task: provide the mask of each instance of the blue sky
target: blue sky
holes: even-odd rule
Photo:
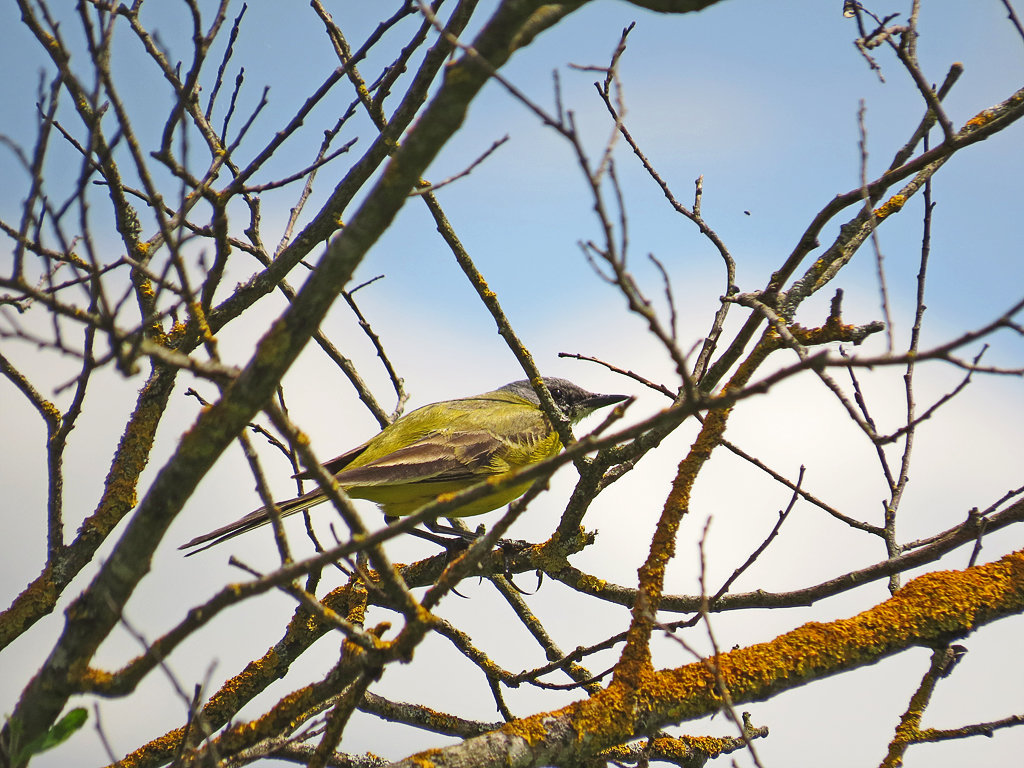
[[[841,15],[841,0],[727,1],[698,14],[666,17],[610,1],[590,3],[514,57],[503,73],[542,107],[552,106],[552,70],[559,70],[565,100],[595,154],[610,130],[592,85],[595,74],[567,69],[567,64],[605,65],[624,25],[636,21],[622,65],[628,126],[681,201],[692,202],[693,179],[704,174],[703,214],[734,252],[742,291],[759,289],[821,206],[860,183],[857,111],[864,102],[870,174],[884,168],[921,118],[921,98],[888,51],[877,51],[886,80],[881,83],[854,48],[855,25]],[[599,369],[555,357],[560,350],[592,354],[671,384],[671,365],[615,291],[588,270],[576,243],[598,235],[589,197],[567,144],[493,82],[473,106],[466,124],[428,171],[432,181],[456,174],[505,133],[511,140],[466,178],[438,193],[453,225],[545,373],[568,376],[596,390],[637,393],[636,419],[664,404]],[[492,388],[522,375],[418,200],[411,200],[359,269],[358,277],[387,276],[358,296],[412,394],[411,406]],[[1018,231],[1024,191],[1022,127],[1018,126],[955,157],[938,175],[925,339],[936,341],[989,320],[1024,293],[1024,268]],[[1019,482],[1019,438],[1024,421],[1020,380],[982,379],[937,422],[923,426],[903,526],[907,539],[953,524]],[[840,744],[854,765],[874,761],[928,662],[923,650],[750,709],[774,734],[757,746],[767,765],[818,766]],[[882,493],[871,448],[847,425],[835,400],[809,379],[738,408],[727,436],[789,473],[807,464],[809,485],[841,508],[877,521]],[[671,272],[684,348],[701,339],[724,288],[719,259],[620,146],[616,158],[630,220],[631,263],[642,288],[663,311],[660,280],[645,258],[653,252]],[[927,78],[940,82],[953,61],[966,69],[946,103],[955,126],[1021,87],[1024,47],[998,2],[924,3],[920,57]],[[155,635],[226,581],[239,578],[222,555],[182,562],[175,544],[258,506],[240,454],[231,450],[203,483],[129,609],[131,621]],[[248,83],[239,110],[250,109],[268,83],[271,105],[253,126],[254,142],[278,129],[336,62],[307,6],[251,3],[238,44]],[[669,590],[696,590],[695,541],[711,516],[710,571],[724,578],[763,536],[788,494],[750,474],[728,456],[719,456],[697,490],[693,522],[682,535]],[[668,480],[691,432],[685,428],[638,472],[608,492],[587,523],[603,532],[596,547],[573,562],[603,577],[631,587]],[[36,417],[1,380],[0,430],[31,437],[31,451],[7,441],[0,480],[14,495],[7,523],[18,546],[0,567],[4,598],[12,597],[39,570],[42,523],[27,511],[41,509],[40,426]],[[1024,686],[1021,670],[998,667],[1022,634],[1019,617],[973,637],[965,669],[941,689],[931,715],[940,727],[1010,715]],[[812,512],[798,509],[797,518],[742,588],[788,589],[883,557],[875,541],[830,547],[844,532]],[[287,378],[292,414],[325,457],[363,441],[375,428],[340,376],[310,347]],[[170,661],[177,674],[189,682],[203,677],[216,656],[215,684],[275,641],[292,604],[281,596],[235,610]],[[110,376],[99,404],[87,412],[70,445],[68,517],[71,529],[92,509],[124,416],[141,381]],[[22,143],[30,140],[41,53],[7,3],[0,12],[0,80],[0,132]],[[908,333],[921,238],[921,201],[916,199],[880,229],[899,339]],[[810,609],[719,617],[719,645],[761,641],[807,620],[849,615],[885,598],[878,585]],[[118,749],[127,749],[179,722],[182,709],[156,675],[140,694],[161,705],[145,712],[129,701],[101,704]],[[117,70],[145,134],[159,129],[166,87],[123,28]],[[568,648],[622,627],[625,611],[610,608],[584,618],[563,614],[560,587],[547,583],[536,599],[536,610]],[[978,741],[910,751],[907,766],[1005,763],[1024,746],[1019,732]],[[381,690],[472,715],[474,703],[489,713],[487,691],[475,680],[445,702],[436,678],[416,678],[417,667],[387,671]],[[0,712],[9,712],[23,683],[60,627],[59,611],[0,659]],[[866,247],[835,285],[846,289],[846,320],[861,323],[880,317],[873,257]],[[266,173],[272,179],[308,162],[348,95],[318,108]],[[323,325],[392,405],[373,353],[340,301]],[[268,296],[245,326],[224,330],[220,349],[239,365],[283,303]],[[447,618],[471,623],[481,644],[500,641],[508,624],[474,616],[490,597],[474,586],[469,600],[445,604]],[[876,411],[898,424],[902,394],[898,371],[879,371],[864,382]],[[384,747],[369,717],[342,749],[399,755],[428,744],[415,732]],[[171,53],[184,56],[187,27],[177,3],[145,6]],[[512,535],[545,536],[544,510],[555,514],[573,479],[563,472]],[[151,467],[158,467],[195,416],[195,402],[176,395]],[[67,379],[64,363],[1,339],[3,350],[53,387]],[[377,3],[335,3],[329,6],[356,46],[376,22]],[[97,741],[85,733],[38,764],[103,764]],[[298,190],[291,188],[264,195],[265,240],[274,243]],[[97,663],[116,666],[138,649],[125,634],[104,645]],[[936,364],[923,373],[921,389],[935,397],[960,375]],[[502,645],[500,662],[513,669],[534,664],[518,636]],[[1024,343],[998,336],[989,362],[1021,362]],[[255,536],[237,549],[248,561],[271,567],[274,550]],[[277,695],[318,673],[330,647],[297,667]],[[13,218],[25,187],[9,182],[0,189],[2,216]],[[325,198],[343,158],[322,172],[310,210]],[[823,319],[831,288],[797,318],[811,326]],[[721,718],[684,726],[682,732],[729,734]],[[420,652],[443,669],[452,651],[434,640]],[[550,706],[518,691],[509,697],[519,714]],[[656,650],[663,665],[685,663],[677,646],[667,642]],[[228,289],[258,268],[242,257],[231,270]],[[22,179],[7,152],[0,152],[0,177]],[[290,493],[286,467],[270,464],[277,490]],[[1010,535],[992,541],[990,556],[1018,547]],[[417,545],[397,544],[396,560],[423,555]],[[872,10],[904,13],[910,2],[880,2]],[[50,173],[72,179],[75,166],[54,161]],[[373,134],[357,122],[358,153]],[[947,559],[949,567],[963,567],[966,555]]]

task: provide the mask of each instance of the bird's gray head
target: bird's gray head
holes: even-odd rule
[[[604,395],[590,392],[565,379],[553,377],[543,377],[543,380],[555,403],[572,424],[577,422],[597,409],[628,399],[626,395]],[[499,388],[540,405],[540,401],[528,380],[520,380]]]

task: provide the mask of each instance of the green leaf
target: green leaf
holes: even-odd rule
[[[72,734],[83,726],[87,719],[87,709],[78,707],[71,710],[45,733],[18,749],[13,764],[17,765],[27,761],[30,757],[50,749],[66,741]]]

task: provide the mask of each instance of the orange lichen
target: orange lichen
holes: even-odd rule
[[[971,118],[965,123],[965,127],[970,128],[977,128],[987,124],[994,115],[994,110],[986,109]]]
[[[159,760],[165,762],[179,751],[182,738],[186,734],[183,727],[174,730],[149,742],[142,748],[127,755],[117,763],[118,768],[134,768],[139,765],[150,765]]]
[[[83,691],[105,691],[110,689],[115,682],[115,676],[107,671],[89,667],[77,673],[76,687]]]
[[[989,108],[980,112],[965,123],[964,132],[971,132],[987,125],[997,118],[1008,113],[1008,111],[1020,105],[1024,100],[1024,92],[1018,91],[997,107]]]
[[[435,764],[429,757],[441,754],[441,750],[437,749],[429,749],[415,755],[410,758],[414,763],[424,768],[434,768]]]
[[[665,760],[678,764],[694,761],[698,753],[709,758],[717,757],[734,744],[734,739],[694,736],[682,736],[678,737],[658,737],[644,744],[644,753],[656,759]],[[635,762],[635,751],[625,747],[613,747],[601,752],[600,756],[606,759],[627,762]]]
[[[607,689],[556,712],[538,715],[506,725],[504,730],[521,736],[531,744],[539,744],[551,734],[552,723],[568,720],[588,754],[636,738],[636,734],[712,713],[722,706],[716,675],[724,682],[734,703],[765,699],[778,692],[805,684],[811,680],[873,663],[912,646],[936,644],[967,633],[979,624],[1004,615],[1024,612],[1024,550],[990,564],[958,572],[937,572],[917,578],[888,600],[856,616],[827,623],[810,623],[770,641],[727,653],[715,658],[663,671],[641,670],[635,686],[623,684],[625,678],[618,675]]]
[[[894,195],[879,207],[872,212],[876,219],[882,220],[902,209],[908,198],[904,195]]]
[[[532,746],[542,742],[548,734],[548,726],[545,722],[545,716],[542,715],[511,721],[505,725],[502,730],[506,733],[520,737],[528,744]]]
[[[647,709],[642,692],[654,673],[646,669],[640,669],[637,676],[642,682],[635,688],[621,683],[619,675],[608,688],[564,711],[567,715],[580,743],[596,740],[595,748],[599,750],[617,743],[622,743],[635,735],[638,714]]]
[[[735,702],[765,698],[775,691],[790,688],[809,680],[867,664],[910,646],[939,642],[968,632],[981,620],[1024,609],[1024,553],[1015,553],[998,562],[961,572],[937,572],[917,578],[887,601],[856,616],[826,624],[810,623],[768,642],[727,653],[716,659],[719,672]],[[697,701],[684,702],[676,697],[694,688],[696,678],[703,677],[696,664],[657,675],[662,692],[655,692],[663,703],[666,697],[680,702],[671,706],[680,715],[687,713],[705,714],[707,710]]]

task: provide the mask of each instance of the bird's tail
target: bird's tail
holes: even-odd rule
[[[271,517],[267,507],[261,507],[236,521],[203,535],[199,536],[180,546],[180,550],[191,549],[185,556],[190,556],[254,529],[270,523]],[[286,501],[276,503],[281,518],[303,511],[327,499],[321,489],[317,488],[307,493]]]

